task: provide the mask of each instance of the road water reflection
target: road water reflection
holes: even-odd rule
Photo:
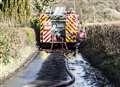
[[[54,84],[59,83],[59,82],[68,80],[69,78],[67,74],[65,69],[66,65],[65,58],[64,54],[60,52],[53,53],[49,53],[49,54],[42,52],[44,53],[40,53],[27,67],[15,75],[10,79],[6,81],[3,85],[0,85],[0,87],[49,87]],[[94,68],[87,62],[84,59],[79,53],[76,57],[72,57],[68,63],[69,67],[70,70],[75,77],[75,83],[72,85],[67,87],[115,87],[110,84],[110,82],[104,77],[106,76],[102,75],[100,71]]]
[[[75,83],[71,86],[68,87],[114,87],[107,79],[107,77],[106,79],[104,75],[102,75],[102,73],[100,71],[94,68],[86,61],[84,59],[81,55],[82,54],[77,54],[75,58],[72,58],[70,62],[69,63],[69,67],[72,73],[75,75],[76,79]]]

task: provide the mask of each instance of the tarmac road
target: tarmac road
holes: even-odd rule
[[[10,79],[8,80],[2,85],[0,87],[52,87],[51,85],[58,83],[62,82],[60,81],[65,81],[69,79],[70,79],[66,72],[65,67],[66,67],[65,63],[66,65],[64,58],[65,60],[65,57],[63,53],[50,53],[48,54],[44,52],[41,52],[32,62],[26,68],[19,72]],[[75,83],[72,85],[67,87],[115,87],[111,85],[111,84],[100,71],[92,67],[89,63],[84,60],[80,54],[76,54],[78,55],[75,57],[71,56],[71,58],[68,63],[69,69],[75,77]]]

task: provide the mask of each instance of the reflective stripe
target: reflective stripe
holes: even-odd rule
[[[40,30],[41,39],[43,39],[40,41],[45,42],[50,42],[52,38],[51,30],[50,30],[52,27],[51,21],[49,16],[45,15],[42,15],[40,18],[41,29]]]
[[[43,42],[50,42],[51,40],[51,31],[50,30],[48,31],[44,31],[43,34]]]
[[[72,38],[69,36],[67,36],[66,39],[67,42],[72,42]]]
[[[67,25],[66,27],[66,31],[70,33],[71,33],[71,31],[69,27]]]
[[[73,26],[73,25],[69,23],[68,25],[68,29],[69,27],[71,31],[72,32],[76,33],[77,28]]]
[[[76,42],[77,30],[76,16],[72,14],[68,15],[66,17],[66,42]]]

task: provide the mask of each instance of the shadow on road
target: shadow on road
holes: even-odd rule
[[[65,64],[64,55],[60,53],[52,53],[48,58],[43,64],[41,69],[40,70],[38,74],[38,79],[37,77],[36,81],[35,81],[30,84],[35,84],[36,86],[34,87],[48,87],[55,84],[60,82],[63,81],[67,80],[67,75],[65,69]]]

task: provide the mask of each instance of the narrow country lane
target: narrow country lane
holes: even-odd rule
[[[101,0],[103,1],[97,0],[0,0],[0,26],[1,24],[0,31],[0,65],[1,63],[0,72],[1,70],[0,77],[1,82],[0,83],[0,87],[119,87],[120,83],[120,22],[120,0]],[[37,54],[33,57],[31,57],[35,53]]]
[[[18,73],[15,75],[10,79],[4,83],[1,87],[53,87],[50,85],[53,85],[62,81],[65,81],[71,78],[67,75],[67,74],[65,70],[66,63],[65,61],[65,57],[63,53],[50,53],[48,54],[44,52],[41,55],[41,52],[30,65],[23,70]],[[101,72],[90,66],[90,64],[84,60],[80,54],[75,57],[72,57],[68,63],[69,69],[75,77],[75,83],[72,85],[67,87],[114,87],[109,82],[101,73]]]

